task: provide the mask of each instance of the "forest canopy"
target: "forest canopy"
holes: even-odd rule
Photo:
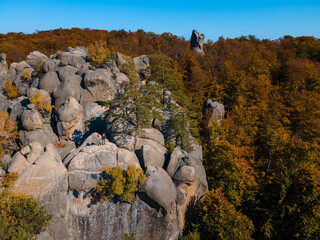
[[[190,50],[190,42],[170,33],[157,34],[140,30],[135,32],[96,30],[72,28],[74,29],[57,29],[49,31],[39,31],[33,34],[14,33],[0,34],[0,53],[6,53],[8,63],[21,61],[31,52],[37,50],[47,55],[55,54],[58,50],[65,51],[67,47],[88,46],[98,41],[107,45],[110,52],[120,52],[132,57],[144,54],[151,56],[153,80],[158,81],[175,93],[178,102],[185,107],[199,140],[204,148],[204,162],[208,176],[210,192],[190,220],[188,231],[199,233],[202,238],[213,235],[218,239],[237,239],[240,235],[247,239],[319,239],[320,233],[320,92],[320,40],[313,37],[295,37],[288,36],[275,40],[261,40],[251,36],[228,39],[221,38],[216,42],[209,41],[204,44],[204,56]],[[226,111],[225,118],[221,125],[215,124],[208,125],[202,113],[203,102],[209,98],[224,104]],[[159,68],[165,71],[163,75],[157,74]]]

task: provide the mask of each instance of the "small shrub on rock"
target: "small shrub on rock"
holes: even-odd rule
[[[48,96],[43,96],[38,90],[33,97],[32,95],[32,97],[28,100],[35,105],[36,109],[42,113],[43,117],[47,115],[49,113],[51,113],[51,111],[54,106],[52,105],[51,104],[50,100]]]
[[[96,186],[96,192],[101,196],[103,200],[107,200],[113,198],[120,199],[118,200],[132,202],[135,200],[135,193],[138,189],[139,184],[143,183],[144,179],[146,177],[141,169],[134,166],[128,166],[126,171],[123,170],[118,166],[114,168],[103,168],[102,178],[101,183]]]
[[[20,95],[19,91],[16,86],[14,86],[10,80],[7,80],[5,83],[4,90],[9,99],[15,99],[19,97]]]
[[[30,79],[31,77],[31,75],[29,71],[24,71],[23,74],[23,79]]]

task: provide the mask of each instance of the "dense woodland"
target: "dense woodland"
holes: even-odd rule
[[[231,239],[319,239],[320,233],[320,88],[320,40],[312,37],[297,37],[286,36],[277,40],[260,40],[252,36],[229,39],[220,38],[217,42],[208,41],[204,46],[204,56],[191,51],[189,40],[168,33],[158,34],[141,30],[136,32],[95,30],[74,28],[48,31],[40,31],[33,34],[14,33],[0,34],[0,51],[7,54],[8,63],[22,61],[30,52],[37,50],[49,56],[60,50],[65,51],[68,46],[86,46],[100,40],[106,43],[111,52],[119,52],[133,57],[143,54],[150,55],[152,66],[152,74],[149,80],[156,80],[175,93],[177,100],[187,111],[194,134],[202,144],[204,151],[204,161],[209,183],[209,193],[202,203],[198,204],[196,211],[190,211],[190,220],[186,231],[187,239]],[[202,112],[203,102],[208,98],[223,103],[226,109],[226,114],[221,126],[214,122],[209,128],[208,123]]]

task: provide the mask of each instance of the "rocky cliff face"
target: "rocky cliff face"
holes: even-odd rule
[[[11,64],[8,69],[5,60],[5,55],[1,55],[0,70],[0,111],[7,111],[11,119],[19,124],[19,141],[23,144],[24,148],[6,155],[6,172],[18,172],[20,177],[14,182],[15,191],[33,195],[54,216],[48,230],[38,235],[38,239],[122,239],[125,233],[134,233],[137,239],[176,239],[181,235],[184,225],[186,212],[193,202],[201,198],[207,190],[206,174],[202,162],[202,148],[189,133],[182,136],[170,127],[172,118],[181,108],[174,102],[174,97],[168,90],[160,90],[162,108],[156,109],[164,120],[151,119],[150,126],[137,130],[132,124],[135,115],[130,115],[124,122],[120,109],[115,106],[106,107],[100,102],[115,99],[124,94],[126,84],[130,83],[130,78],[118,69],[128,60],[121,54],[117,53],[117,59],[104,64],[98,69],[90,65],[87,49],[83,47],[75,47],[48,57],[36,51],[29,54],[25,61]],[[136,200],[132,203],[111,200],[104,202],[96,202],[92,195],[101,178],[102,167],[114,167],[118,165],[125,170],[130,164],[143,169],[147,177],[137,193]],[[148,57],[144,55],[133,59],[137,76],[141,79],[147,78],[146,68],[150,65]],[[29,101],[38,92],[43,95],[50,105],[54,105],[54,110],[43,111]],[[9,100],[4,90],[4,81],[10,81],[16,86],[21,96],[14,100]],[[96,135],[106,133],[108,138],[103,145],[97,145]],[[187,142],[190,147],[187,153],[180,142]],[[147,86],[156,86],[156,83],[150,82]],[[130,104],[124,109],[130,111]],[[171,150],[166,147],[170,141]],[[105,113],[113,113],[107,116],[103,118]]]

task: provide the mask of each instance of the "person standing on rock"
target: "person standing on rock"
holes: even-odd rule
[[[99,134],[98,133],[96,139],[97,137],[97,144],[99,145],[103,144],[101,142],[101,135]]]
[[[105,145],[106,145],[106,135],[107,134],[103,133],[102,138],[102,144]]]

